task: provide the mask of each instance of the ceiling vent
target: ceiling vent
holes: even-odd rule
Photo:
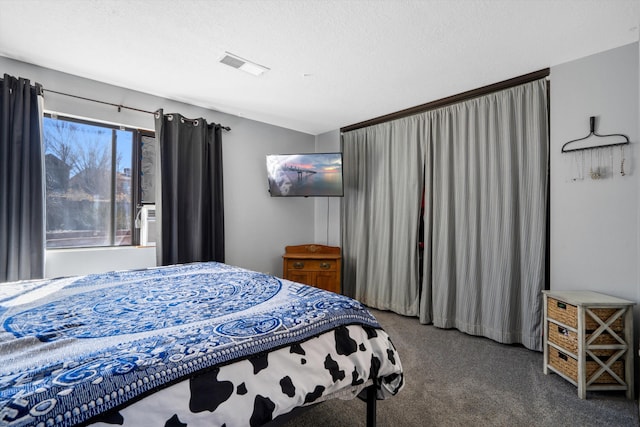
[[[225,64],[234,68],[242,70],[251,74],[258,77],[270,69],[268,68],[253,62],[247,60],[237,56],[226,51],[225,54],[219,62]]]

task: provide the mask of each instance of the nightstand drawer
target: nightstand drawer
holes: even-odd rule
[[[578,361],[570,355],[559,350],[552,348],[549,351],[549,366],[568,377],[572,380],[577,383],[578,379]],[[595,361],[587,356],[585,368],[585,376],[588,382],[592,377],[600,368],[600,365]],[[618,384],[617,380],[608,373],[610,372],[605,372],[594,379],[593,386],[604,384]],[[610,369],[619,377],[624,378],[624,364],[623,360],[617,360],[611,365]],[[605,363],[609,357],[615,353],[615,351],[600,350],[599,358]]]
[[[578,310],[576,306],[549,297],[548,302],[547,315],[548,319],[557,321],[574,329],[578,329],[578,325],[577,314]],[[618,308],[595,308],[589,308],[597,317],[603,321],[607,321],[610,317],[618,311]],[[592,316],[585,312],[585,330],[596,330],[600,325]],[[623,317],[619,317],[612,323],[611,328],[616,331],[623,331]]]
[[[287,270],[296,270],[319,271],[337,271],[337,262],[334,260],[323,260],[301,259],[289,259],[286,266]]]
[[[552,322],[549,322],[548,327],[548,341],[567,351],[576,355],[578,351],[578,333],[556,324]],[[613,336],[605,332],[599,335],[593,340],[592,345],[614,345],[619,343]],[[585,333],[585,342],[589,340],[594,331],[588,329]]]
[[[548,301],[547,315],[548,319],[555,320],[563,324],[572,328],[577,328],[577,307],[562,301],[557,300],[549,296]]]

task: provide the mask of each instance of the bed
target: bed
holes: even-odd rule
[[[375,425],[375,400],[392,397],[403,388],[404,378],[400,360],[391,340],[365,306],[349,297],[218,262],[188,264],[81,276],[0,284],[0,426],[169,426],[258,426],[276,422],[297,409],[335,398],[348,399],[367,396],[367,425]]]

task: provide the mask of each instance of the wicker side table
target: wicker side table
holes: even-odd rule
[[[554,372],[577,386],[579,398],[584,399],[587,391],[604,390],[625,390],[627,398],[634,399],[633,353],[631,350],[633,342],[633,318],[632,309],[634,302],[590,291],[543,291],[544,297],[544,373]]]

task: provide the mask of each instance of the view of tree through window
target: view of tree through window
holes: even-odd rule
[[[43,134],[45,153],[46,187],[46,239],[48,248],[68,247],[115,246],[132,244],[132,207],[133,199],[132,172],[132,156],[135,132],[95,123],[90,123],[63,118],[55,118],[46,116],[43,123]]]

